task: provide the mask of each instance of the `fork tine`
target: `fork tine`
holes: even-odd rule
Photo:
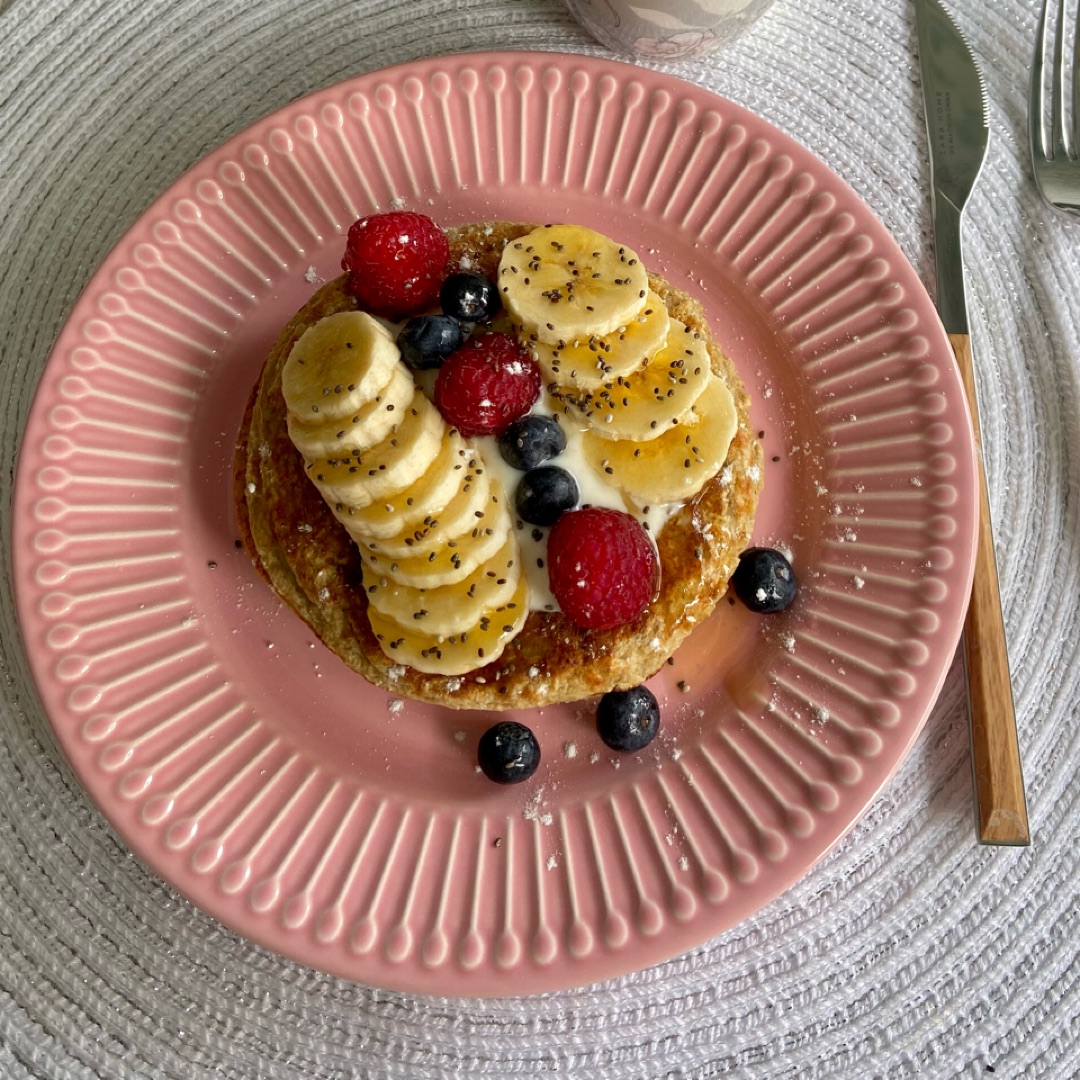
[[[1033,159],[1046,158],[1048,154],[1046,115],[1046,106],[1044,90],[1044,61],[1046,30],[1049,8],[1049,0],[1043,0],[1042,11],[1037,27],[1035,46],[1031,69],[1029,100],[1029,137]]]
[[[1075,155],[1080,149],[1080,0],[1078,0],[1076,15],[1074,22],[1072,48],[1071,112],[1071,126],[1070,124],[1072,150]]]
[[[1057,19],[1054,50],[1052,81],[1052,111],[1053,157],[1057,160],[1066,160],[1070,154],[1070,140],[1066,126],[1067,106],[1067,92],[1064,74],[1065,36],[1065,0],[1057,0]]]
[[[1063,212],[1080,218],[1080,67],[1080,0],[1072,0],[1067,23],[1065,0],[1042,0],[1032,61],[1028,119],[1032,174],[1037,190],[1047,204]],[[1065,70],[1067,57],[1073,67],[1067,76]],[[1052,63],[1046,55],[1048,46],[1052,53]],[[1052,47],[1047,42],[1048,35],[1054,38]],[[1068,36],[1072,37],[1071,46],[1065,45]]]

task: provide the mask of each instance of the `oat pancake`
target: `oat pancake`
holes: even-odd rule
[[[256,568],[282,598],[345,663],[373,683],[399,695],[455,708],[495,709],[524,708],[591,697],[614,688],[633,687],[655,673],[693,628],[707,617],[726,592],[727,581],[749,539],[762,481],[762,449],[748,422],[749,397],[733,365],[713,339],[698,302],[653,274],[649,282],[673,315],[706,338],[712,367],[732,392],[739,423],[722,470],[670,518],[656,539],[662,565],[659,597],[632,623],[607,631],[577,629],[562,613],[531,612],[523,629],[495,662],[459,677],[424,674],[395,663],[380,649],[368,622],[360,553],[306,474],[304,461],[289,437],[281,380],[282,368],[297,338],[322,317],[359,307],[340,277],[321,287],[287,325],[272,350],[250,398],[241,428],[235,459],[235,500],[240,534]],[[532,226],[494,222],[447,229],[453,264],[469,265],[493,278],[505,243],[531,230]]]

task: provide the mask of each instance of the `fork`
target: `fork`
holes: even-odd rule
[[[1053,62],[1049,102],[1045,96],[1044,57],[1051,0],[1044,0],[1036,38],[1029,99],[1029,133],[1034,177],[1040,194],[1051,205],[1070,214],[1080,216],[1080,86],[1080,34],[1073,33],[1071,80],[1066,86],[1064,58],[1065,20],[1065,1],[1058,0]]]

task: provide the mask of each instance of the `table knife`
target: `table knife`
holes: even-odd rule
[[[982,78],[968,44],[938,0],[915,0],[918,48],[931,168],[931,197],[937,276],[937,307],[961,373],[974,428],[979,484],[979,525],[973,587],[964,629],[964,642],[978,839],[985,844],[1027,845],[1030,838],[987,489],[980,437],[977,398],[967,310],[961,237],[962,214],[985,159],[988,142],[987,104]]]

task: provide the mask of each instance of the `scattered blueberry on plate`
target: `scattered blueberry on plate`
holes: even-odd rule
[[[652,742],[658,732],[660,724],[660,709],[656,698],[646,686],[640,685],[627,690],[607,692],[601,699],[597,708],[596,719],[597,731],[602,741],[610,748],[618,751],[629,752],[640,750]]]
[[[539,744],[533,732],[526,726],[514,721],[501,721],[483,733],[478,743],[478,763],[483,773],[490,779],[501,784],[515,784],[525,781],[535,773],[541,757]]]
[[[780,552],[770,548],[750,547],[742,553],[737,567],[730,581],[736,595],[750,610],[759,613],[775,613],[786,609],[794,601],[798,588],[794,570],[785,556]]]

